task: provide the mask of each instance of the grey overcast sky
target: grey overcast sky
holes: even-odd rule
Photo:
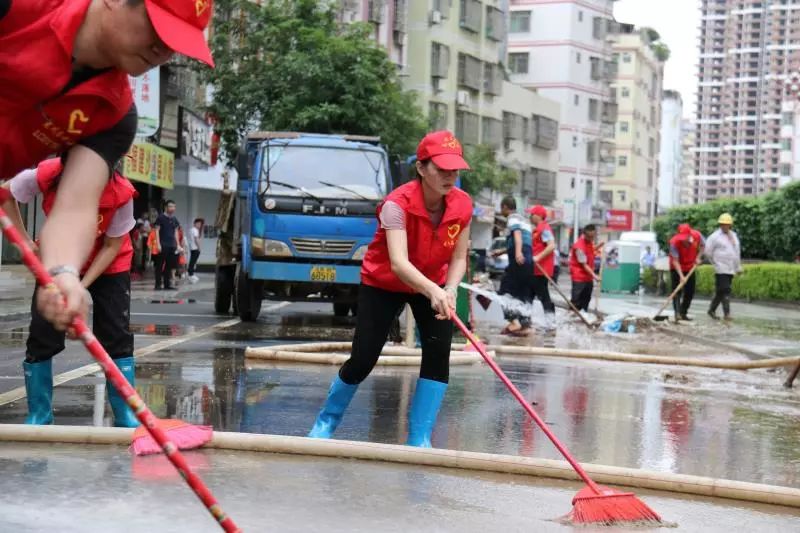
[[[694,113],[695,93],[697,89],[696,68],[698,61],[698,52],[697,48],[700,20],[699,2],[695,0],[618,0],[614,7],[614,16],[618,22],[651,27],[658,31],[662,39],[669,47],[672,53],[665,67],[664,89],[676,90],[681,93],[684,105],[684,117],[693,119]]]

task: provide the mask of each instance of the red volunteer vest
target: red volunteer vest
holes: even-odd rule
[[[445,211],[438,227],[434,227],[425,208],[421,183],[416,179],[397,188],[386,197],[385,201],[391,200],[400,206],[405,212],[409,260],[422,274],[435,283],[441,285],[445,284],[448,269],[457,241],[461,233],[470,223],[472,216],[472,202],[470,196],[462,190],[455,188],[445,197]],[[377,231],[362,262],[361,277],[362,283],[388,291],[414,293],[413,289],[404,283],[392,272],[386,240],[386,233],[379,223]],[[383,203],[378,206],[376,214],[379,218]]]
[[[102,192],[99,204],[96,240],[89,257],[81,270],[82,275],[86,271],[103,245],[104,235],[110,224],[115,212],[138,194],[132,184],[120,174],[115,172]],[[57,185],[56,181],[62,173],[62,166],[59,159],[50,159],[39,164],[37,171],[37,180],[38,186],[43,195],[42,208],[47,217],[56,199]],[[125,235],[117,255],[104,272],[104,274],[113,274],[130,271],[133,254],[133,249],[129,235]]]
[[[594,269],[595,251],[593,243],[588,241],[582,236],[573,246],[571,250],[569,263],[571,278],[573,282],[592,282],[593,278],[583,267],[581,263],[579,263],[575,252],[579,249],[583,251],[587,259],[587,265],[592,270]]]
[[[545,231],[549,231],[552,236],[552,229],[546,221],[541,221],[534,230],[532,248],[534,257],[546,248],[547,244],[546,242],[542,241],[542,235]],[[554,274],[554,255],[555,249],[550,254],[540,260],[534,267],[534,275],[539,276],[543,276],[542,272],[540,268],[544,270],[551,278]]]
[[[689,272],[695,264],[698,256],[699,249],[701,242],[701,234],[695,230],[691,230],[690,234],[676,234],[669,241],[670,247],[675,247],[678,252],[678,259],[683,273]],[[670,269],[675,270],[673,262],[671,257],[670,264]]]
[[[130,109],[132,98],[127,74],[117,69],[112,69],[64,93],[59,94],[71,78],[73,43],[91,0],[14,0],[8,13],[0,21],[0,181],[8,179],[52,155],[64,151],[82,139],[114,126]]]

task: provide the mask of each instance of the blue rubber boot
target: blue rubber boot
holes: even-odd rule
[[[353,397],[359,385],[351,385],[343,382],[337,374],[331,384],[326,402],[317,417],[314,425],[308,435],[311,438],[331,438],[333,434],[340,422],[344,413]]]
[[[140,423],[124,399],[119,394],[111,382],[107,381],[108,398],[112,409],[115,427],[124,427],[133,428],[138,427]],[[135,360],[133,356],[115,359],[114,362],[131,385],[135,388]]]
[[[53,392],[52,359],[34,363],[23,362],[28,409],[28,414],[25,420],[25,424],[38,425],[46,425],[53,424],[52,400]]]
[[[447,387],[446,383],[419,377],[409,415],[409,429],[407,445],[427,448],[431,447],[430,437]]]

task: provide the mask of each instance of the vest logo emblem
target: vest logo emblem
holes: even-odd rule
[[[74,109],[70,114],[68,127],[67,132],[71,134],[81,134],[83,130],[78,128],[78,123],[84,123],[84,124],[89,122],[89,117],[85,115],[81,109]]]
[[[447,238],[444,243],[445,248],[453,248],[456,243],[456,239],[459,234],[461,230],[461,225],[457,223],[447,226]]]

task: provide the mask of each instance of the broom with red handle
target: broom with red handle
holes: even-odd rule
[[[157,419],[123,375],[81,317],[76,317],[71,324],[74,330],[87,349],[100,365],[108,379],[120,394],[152,437],[161,447],[164,453],[225,532],[237,532],[241,531],[229,516],[222,510],[214,496],[198,475],[193,472],[177,447],[157,424]],[[32,251],[6,214],[0,206],[0,223],[3,233],[9,241],[18,247],[21,252],[23,261],[34,275],[39,285],[47,290],[59,290],[39,259]],[[10,196],[6,189],[0,188],[0,205]]]
[[[564,518],[568,521],[577,524],[594,524],[613,525],[633,522],[642,523],[661,523],[661,517],[632,493],[624,493],[596,484],[552,432],[521,393],[494,361],[487,354],[485,350],[454,312],[451,311],[451,318],[458,328],[475,347],[489,366],[573,468],[586,485],[573,499],[573,510]]]

